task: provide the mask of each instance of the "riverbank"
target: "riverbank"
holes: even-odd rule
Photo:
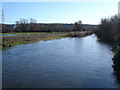
[[[92,34],[91,32],[67,32],[69,33],[65,32],[53,32],[49,33],[38,33],[34,34],[36,33],[28,35],[23,35],[9,36],[4,36],[0,37],[2,38],[1,48],[2,47],[4,48],[2,49],[10,47],[17,45],[24,44],[32,43],[38,41],[44,41],[53,39],[57,39],[69,37],[84,37],[84,36]],[[16,34],[18,34],[17,32]],[[21,34],[23,34],[22,32]]]
[[[120,47],[116,47],[118,48],[114,49],[114,51],[113,51],[115,54],[113,58],[113,65],[114,75],[116,76],[118,84],[119,82],[120,84]]]
[[[90,35],[94,32],[89,31],[85,32],[85,31],[81,32],[71,32],[67,33],[67,36],[72,37],[83,37],[89,35]]]
[[[44,32],[12,32],[10,33],[0,33],[0,35],[5,35],[14,34],[17,35],[15,34],[19,35],[17,34],[22,35],[25,34],[23,35],[30,34],[39,34]]]

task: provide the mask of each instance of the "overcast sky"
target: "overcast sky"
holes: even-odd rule
[[[23,18],[27,19],[32,18],[36,19],[38,23],[73,23],[79,20],[80,20],[85,24],[97,24],[99,23],[101,18],[108,17],[112,16],[118,13],[118,2],[89,2],[85,1],[87,2],[2,2],[2,7],[4,11],[5,24],[6,23],[15,23],[15,21],[20,20],[22,18]]]

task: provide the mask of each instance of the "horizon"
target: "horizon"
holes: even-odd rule
[[[68,24],[72,24],[80,20],[81,20],[83,24],[87,24],[98,25],[100,22],[101,18],[104,18],[118,14],[118,3],[108,2],[74,2],[3,2],[2,5],[4,13],[4,23],[7,24],[15,24],[15,21],[18,21],[23,18],[30,20],[28,19],[32,18],[37,20],[37,23],[51,23],[49,24],[57,23]]]
[[[74,23],[35,23],[38,24],[76,24]],[[13,24],[17,24],[15,23],[1,23],[3,24],[12,25]],[[85,24],[81,23],[84,25],[100,25],[98,24]],[[29,24],[29,23],[28,22],[28,24]]]

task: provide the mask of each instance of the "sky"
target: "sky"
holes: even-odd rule
[[[100,19],[103,18],[112,16],[118,13],[118,2],[2,2],[2,8],[4,11],[4,23],[11,24],[15,23],[15,21],[18,21],[23,18],[29,20],[31,18],[36,19],[38,23],[73,23],[77,21],[81,20],[83,24],[98,24],[100,23]]]

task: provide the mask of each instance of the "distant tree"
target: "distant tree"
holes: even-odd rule
[[[3,24],[2,25],[2,33],[13,32],[14,32],[14,28],[12,27],[9,26],[11,25]]]
[[[15,21],[16,25],[15,30],[15,32],[20,32],[20,21]]]
[[[2,25],[2,33],[10,32],[8,30],[8,29],[7,25],[3,24]]]
[[[56,24],[54,25],[54,29],[56,32],[60,32],[62,28],[60,24]]]
[[[30,18],[29,31],[38,31],[36,29],[37,25],[36,24],[37,22],[38,21],[32,18]]]
[[[83,27],[81,19],[80,21],[76,22],[75,23],[75,31],[82,31]]]
[[[32,18],[30,18],[30,23],[37,23],[37,20],[36,20]]]
[[[17,31],[25,32],[28,31],[28,20],[26,19],[20,19],[20,21],[16,21],[16,27]]]

